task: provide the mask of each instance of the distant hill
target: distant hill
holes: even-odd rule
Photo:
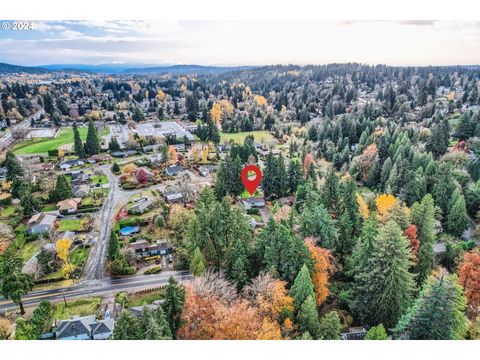
[[[6,74],[17,73],[41,74],[42,74],[50,72],[51,71],[47,69],[42,67],[28,66],[23,66],[15,65],[4,63],[0,63],[0,73]]]
[[[125,70],[124,73],[145,74],[208,74],[213,74],[226,72],[238,70],[242,70],[252,68],[248,66],[227,67],[213,66],[191,65],[173,65],[171,66],[160,66],[139,68],[130,68]]]

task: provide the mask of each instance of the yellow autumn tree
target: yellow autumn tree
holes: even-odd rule
[[[312,238],[305,239],[305,243],[309,251],[314,262],[314,271],[312,275],[312,282],[314,286],[314,290],[316,299],[317,306],[318,305],[322,304],[330,294],[328,287],[329,281],[329,276],[331,269],[331,253],[326,249],[324,249],[315,245],[315,240]]]
[[[362,217],[365,220],[369,218],[370,212],[367,204],[363,197],[359,194],[357,192],[356,196],[356,200],[359,207],[359,212]]]
[[[389,213],[393,208],[396,200],[394,196],[390,194],[382,194],[377,197],[375,202],[378,215],[379,219],[381,221],[387,217]]]
[[[210,113],[212,119],[217,126],[219,126],[221,122],[222,116],[222,110],[219,104],[218,103],[214,103],[211,108]]]
[[[157,98],[161,101],[163,101],[165,98],[165,94],[162,90],[158,90],[157,94]]]
[[[254,100],[257,105],[258,106],[262,106],[267,104],[267,102],[266,98],[260,95],[255,95],[254,98]]]
[[[207,163],[208,159],[208,147],[204,147],[203,149],[202,147],[202,163]]]
[[[70,239],[64,238],[59,240],[58,240],[56,244],[56,251],[58,259],[60,259],[62,263],[62,272],[65,278],[69,278],[74,268],[69,259],[69,252],[72,242]]]

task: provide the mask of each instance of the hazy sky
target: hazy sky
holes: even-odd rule
[[[29,65],[76,63],[87,64],[116,63],[230,65],[297,64],[322,64],[336,62],[357,62],[373,64],[414,65],[480,64],[480,22],[454,21],[245,21],[228,22],[214,21],[180,21],[176,22],[154,21],[34,21],[34,31],[0,30],[0,62]]]

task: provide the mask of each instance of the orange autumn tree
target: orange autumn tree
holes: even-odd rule
[[[293,312],[294,308],[293,303],[293,298],[288,294],[287,283],[284,281],[272,278],[271,274],[265,273],[266,274],[261,274],[252,280],[251,284],[244,287],[243,296],[249,300],[260,312],[261,316],[270,318],[270,320],[279,320],[282,312]]]
[[[193,280],[185,285],[186,293],[185,305],[182,315],[183,324],[177,334],[179,339],[235,339],[239,340],[268,339],[281,339],[281,331],[278,322],[265,315],[264,311],[259,308],[257,304],[237,295],[235,286],[225,279],[222,273],[207,271],[204,275]]]
[[[480,314],[480,256],[479,252],[466,252],[463,261],[459,266],[459,283],[463,286],[469,307],[469,311],[473,318]]]
[[[382,221],[387,217],[389,213],[393,208],[396,200],[394,196],[390,194],[382,194],[377,197],[375,202],[378,216],[379,220]]]
[[[175,147],[173,145],[169,145],[168,151],[169,155],[170,162],[172,163],[176,163],[177,161],[177,153]]]
[[[410,246],[413,257],[412,259],[415,264],[417,262],[417,258],[420,245],[420,242],[417,236],[417,228],[414,224],[410,224],[404,232],[404,234],[403,234],[409,241]]]
[[[330,293],[328,287],[329,274],[332,269],[331,262],[331,253],[326,249],[324,249],[315,245],[315,240],[312,238],[306,238],[305,243],[314,261],[314,271],[311,277],[314,288],[317,306],[323,303]]]
[[[303,163],[303,170],[305,175],[307,174],[309,170],[311,165],[313,164],[314,160],[313,156],[311,153],[307,153],[305,157]]]

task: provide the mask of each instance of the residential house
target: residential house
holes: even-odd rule
[[[152,206],[153,202],[151,198],[144,197],[136,201],[130,208],[129,206],[128,212],[131,214],[141,214],[147,211]]]
[[[114,319],[96,320],[95,315],[82,316],[84,317],[75,316],[70,319],[60,321],[55,332],[57,340],[104,340],[109,338],[112,336],[115,324]]]
[[[363,340],[367,332],[363,327],[349,327],[348,332],[342,333],[340,335],[341,339],[344,340]]]
[[[58,216],[57,214],[53,213],[47,213],[41,212],[43,213],[38,213],[32,216],[27,223],[26,228],[26,232],[30,234],[37,234],[48,233],[52,229],[55,222]]]
[[[128,309],[131,313],[133,317],[138,318],[139,318],[144,309],[148,309],[153,311],[157,309],[161,306],[164,301],[165,300],[156,300],[151,304],[147,304],[142,306],[132,307],[131,307]]]
[[[69,214],[76,213],[78,209],[78,206],[81,201],[81,198],[69,198],[71,199],[66,199],[61,201],[57,203],[57,209],[60,213],[61,214]]]
[[[216,171],[217,167],[216,165],[203,165],[199,167],[199,171],[201,176],[206,177],[212,173]]]
[[[183,202],[184,198],[182,193],[181,192],[177,190],[172,190],[174,191],[164,191],[163,194],[164,197],[167,202],[171,204],[174,203],[178,203]]]
[[[173,176],[177,175],[185,170],[183,168],[181,165],[173,165],[168,167],[167,167],[165,171],[168,176]]]
[[[123,151],[118,151],[112,152],[112,156],[118,158],[124,158],[138,154],[137,153],[137,151],[133,150],[127,150]]]
[[[141,258],[145,258],[153,256],[163,255],[167,255],[173,251],[172,247],[169,246],[167,240],[157,240],[154,244],[150,244],[147,240],[140,240],[135,242],[128,244],[128,248],[135,253],[137,257]]]
[[[90,186],[85,184],[81,184],[81,185],[74,186],[72,190],[73,194],[76,198],[82,198],[87,197],[90,192]]]
[[[244,206],[245,210],[258,209],[264,208],[265,206],[265,202],[264,198],[246,198],[248,199],[243,199],[242,202]]]
[[[64,171],[68,171],[71,167],[83,165],[85,164],[83,160],[68,160],[61,162],[58,166],[59,168]]]

